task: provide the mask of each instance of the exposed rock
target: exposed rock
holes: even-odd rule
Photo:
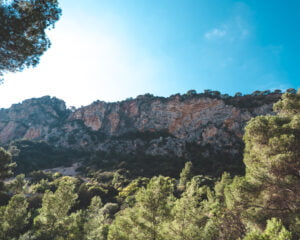
[[[8,144],[14,140],[22,139],[44,141],[53,146],[66,148],[87,150],[93,152],[99,151],[120,154],[136,154],[141,153],[152,156],[174,156],[185,159],[216,156],[222,154],[241,159],[242,153],[242,137],[245,124],[253,117],[258,115],[273,114],[272,106],[280,97],[281,93],[272,93],[262,94],[258,96],[237,94],[234,98],[210,91],[203,94],[197,94],[194,90],[185,95],[176,94],[169,98],[155,97],[150,94],[142,95],[137,98],[115,103],[106,103],[102,101],[97,101],[88,106],[72,111],[66,108],[65,103],[61,100],[47,96],[36,99],[30,99],[14,105],[8,109],[0,109],[0,144]],[[201,155],[194,155],[195,151],[200,151]]]
[[[4,144],[17,139],[44,139],[47,134],[49,129],[53,127],[58,125],[69,113],[63,101],[56,98],[51,98],[48,96],[36,99],[32,99],[26,100],[19,104],[14,104],[8,109],[0,109],[0,143]]]

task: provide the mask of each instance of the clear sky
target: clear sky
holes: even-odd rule
[[[228,0],[66,0],[59,0],[63,13],[55,29],[48,32],[53,45],[43,56],[39,65],[35,68],[14,74],[8,74],[0,88],[0,107],[8,107],[25,99],[47,95],[54,96],[65,100],[68,106],[77,106],[86,105],[96,100],[116,101],[146,93],[162,96],[168,96],[175,93],[184,93],[191,88],[201,92],[205,89],[211,89],[231,94],[237,92],[250,93],[256,90],[298,88],[300,84],[300,0],[246,0],[242,1]]]

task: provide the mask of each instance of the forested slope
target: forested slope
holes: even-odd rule
[[[0,239],[38,239],[42,240],[74,239],[145,240],[174,239],[207,240],[211,239],[230,240],[236,239],[251,240],[277,240],[300,239],[300,221],[299,217],[300,207],[300,94],[285,93],[279,102],[273,106],[278,115],[259,116],[250,120],[245,129],[244,141],[245,145],[244,156],[245,172],[244,176],[232,176],[225,172],[218,178],[197,174],[197,168],[187,161],[178,179],[167,176],[142,177],[132,178],[125,169],[114,172],[103,172],[93,177],[70,177],[62,176],[58,173],[32,172],[29,176],[19,175],[11,181],[1,185],[0,230]],[[1,182],[10,175],[14,167],[9,154],[3,148],[0,152],[0,176]]]

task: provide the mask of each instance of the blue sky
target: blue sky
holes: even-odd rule
[[[20,73],[6,75],[5,83],[0,86],[0,107],[7,107],[28,98],[50,95],[63,99],[70,105],[79,106],[88,104],[95,100],[116,101],[146,93],[162,96],[168,96],[175,93],[184,93],[192,88],[201,93],[204,89],[212,89],[231,94],[237,92],[250,93],[256,90],[298,88],[300,84],[300,34],[299,30],[300,16],[300,0],[283,1],[279,0],[247,0],[243,1],[225,0],[75,0],[60,0],[63,14],[55,29],[48,32],[53,46],[41,57],[41,62],[35,69],[28,69]]]

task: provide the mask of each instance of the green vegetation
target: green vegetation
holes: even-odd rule
[[[175,179],[169,175],[151,176],[150,171],[148,177],[137,177],[127,170],[92,172],[83,178],[66,177],[56,173],[47,173],[36,171],[27,176],[21,174],[2,186],[0,214],[0,238],[6,240],[66,240],[196,240],[296,240],[300,238],[300,183],[299,179],[300,161],[300,94],[286,93],[279,102],[274,105],[274,109],[279,113],[275,116],[262,116],[252,119],[247,125],[244,137],[245,145],[244,161],[245,167],[245,175],[232,177],[225,171],[219,180],[208,176],[197,175],[197,167],[189,161],[181,165],[182,170]],[[11,157],[5,150],[0,149],[1,181],[11,175],[12,166]]]
[[[81,169],[89,176],[93,176],[98,174],[98,169],[101,169],[103,171],[114,171],[118,170],[129,171],[131,176],[134,177],[142,176],[146,177],[150,177],[161,174],[173,177],[179,176],[181,169],[184,165],[184,159],[171,155],[155,156],[149,155],[142,152],[142,146],[136,154],[117,153],[115,152],[100,151],[96,152],[95,156],[91,158],[84,162],[85,167]]]
[[[119,136],[115,136],[111,137],[111,139],[126,140],[133,140],[140,139],[145,141],[149,141],[157,138],[164,137],[162,138],[170,137],[174,137],[166,128],[165,130],[155,131],[131,131],[123,134]]]
[[[0,172],[0,181],[4,180],[6,178],[11,176],[12,174],[12,169],[15,165],[16,164],[12,163],[11,155],[2,148],[0,148],[0,167],[1,165]]]
[[[2,77],[4,73],[20,71],[27,67],[36,66],[39,62],[40,57],[50,46],[50,42],[46,35],[46,30],[54,26],[54,24],[59,18],[61,14],[61,10],[58,6],[58,2],[55,0],[37,0],[33,1],[25,0],[10,0],[12,1],[1,0],[0,5],[0,77]]]
[[[15,172],[18,173],[29,173],[36,170],[52,168],[58,167],[62,165],[69,166],[73,163],[78,161],[84,159],[89,156],[89,153],[83,151],[77,150],[71,150],[66,148],[58,147],[54,147],[45,142],[35,142],[27,140],[19,140],[21,141],[12,142],[8,148],[11,153],[12,151],[13,159],[17,165]]]

